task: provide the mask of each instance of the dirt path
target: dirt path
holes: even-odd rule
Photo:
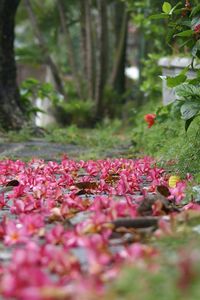
[[[65,154],[72,159],[81,159],[89,152],[94,150],[83,146],[70,144],[62,144],[49,142],[37,139],[39,140],[36,140],[18,143],[10,143],[6,142],[4,143],[0,143],[0,159],[8,158],[15,159],[19,159],[27,161],[33,158],[40,158],[46,161],[52,160],[55,161],[60,161],[62,156]],[[107,149],[103,149],[101,152],[101,158],[110,157],[123,157],[128,155],[128,146],[119,146],[119,148]]]

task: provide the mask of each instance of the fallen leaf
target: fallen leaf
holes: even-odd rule
[[[170,191],[169,191],[168,187],[167,187],[163,185],[159,185],[156,187],[158,194],[159,192],[162,196],[167,197],[171,195]]]
[[[90,190],[93,189],[97,189],[98,187],[98,183],[94,181],[92,182],[87,181],[85,182],[78,182],[74,184],[76,187],[82,190],[86,190],[86,189]]]
[[[10,186],[14,186],[12,187],[17,186],[19,185],[19,181],[15,179],[10,181],[6,184],[6,187]]]

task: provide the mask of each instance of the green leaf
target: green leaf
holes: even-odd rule
[[[197,116],[193,116],[193,117],[185,121],[185,131],[187,132],[188,129],[190,125],[195,118]]]
[[[190,98],[190,99],[194,98],[194,97],[199,99],[200,101],[200,86],[198,85],[194,85],[186,83],[185,83],[181,84],[182,85],[176,87],[175,92],[177,96],[181,98],[186,99]]]
[[[176,10],[178,6],[182,5],[182,2],[179,1],[174,7],[170,10],[169,15],[172,15],[175,10]]]
[[[173,37],[176,32],[176,27],[175,26],[177,25],[172,26],[172,29],[168,30],[167,34],[166,32],[167,35],[166,36],[166,42],[169,43],[171,42],[169,41],[171,41]]]
[[[191,37],[191,38],[184,41],[184,43],[180,44],[180,48],[182,48],[186,46],[186,45],[190,48],[193,46],[194,42],[193,37]]]
[[[190,64],[189,66],[185,67],[181,72],[179,75],[186,75],[190,68]]]
[[[163,12],[167,14],[169,14],[172,9],[172,7],[170,3],[168,2],[164,2],[162,8]]]
[[[191,12],[190,17],[192,17],[198,13],[199,11],[200,13],[200,5],[199,3],[196,7],[195,5]]]
[[[200,24],[200,18],[198,15],[197,17],[193,18],[191,22],[192,29],[193,29],[198,25]]]
[[[180,9],[175,9],[173,13],[177,15],[180,15],[182,12],[182,8],[178,8]]]
[[[189,78],[188,83],[192,85],[198,85],[199,83],[199,78],[197,77],[198,78],[190,79]]]
[[[194,117],[199,113],[200,109],[200,103],[196,102],[187,101],[189,102],[185,102],[181,107],[181,113],[182,117],[185,121],[190,119]]]
[[[29,109],[28,113],[31,114],[36,115],[37,113],[41,113],[46,114],[46,112],[44,110],[40,109],[37,107],[33,107]]]
[[[167,86],[171,88],[175,87],[179,85],[184,82],[185,82],[185,81],[187,78],[188,77],[184,74],[180,74],[174,77],[167,77],[166,82],[167,80]]]
[[[192,55],[194,58],[197,54],[198,50],[200,50],[200,40],[197,40],[197,41],[193,48],[192,49]]]
[[[191,28],[191,21],[189,20],[185,20],[183,21],[182,22],[181,20],[180,25],[185,26]]]
[[[162,14],[155,14],[150,16],[149,19],[151,20],[156,19],[154,20],[159,19],[165,19],[169,17],[169,15],[164,13],[160,13]]]
[[[193,30],[186,30],[184,31],[183,31],[179,33],[174,35],[174,37],[178,37],[176,36],[181,37],[189,37],[194,34]]]

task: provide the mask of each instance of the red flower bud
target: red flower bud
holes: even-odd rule
[[[198,33],[196,34],[200,33],[200,24],[199,24],[195,26],[194,29],[195,33]]]
[[[152,127],[153,126],[155,122],[156,114],[146,114],[144,117],[144,119],[147,123],[148,124],[148,128]]]

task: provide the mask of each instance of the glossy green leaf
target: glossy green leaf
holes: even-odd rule
[[[195,5],[191,12],[190,16],[192,17],[196,15],[196,14],[200,12],[200,5],[199,3],[196,7]]]
[[[150,20],[153,19],[151,20],[156,19],[154,20],[159,19],[165,19],[169,17],[169,15],[164,13],[162,13],[160,14],[151,15],[149,18]]]
[[[191,25],[194,30],[195,26],[199,25],[200,23],[200,17],[198,16],[194,18],[193,18],[191,22]]]
[[[167,14],[169,14],[172,9],[172,7],[170,3],[168,2],[164,2],[162,8],[163,12]]]
[[[189,20],[184,20],[180,22],[180,26],[181,25],[191,28],[191,21]]]
[[[178,75],[187,75],[188,70],[189,72],[190,66],[190,65],[186,67],[181,71],[182,72]]]
[[[189,102],[185,102],[181,107],[181,113],[182,117],[184,120],[188,120],[192,118],[198,114],[200,110],[200,103],[196,102],[187,101]]]
[[[187,132],[188,129],[192,122],[195,118],[197,116],[193,116],[193,117],[185,121],[185,131]]]
[[[198,50],[200,50],[200,40],[197,40],[197,41],[193,48],[192,49],[192,55],[194,58],[197,54]]]
[[[193,30],[186,30],[184,31],[183,31],[175,35],[174,36],[174,37],[178,36],[179,37],[189,37],[193,35],[194,34]]]
[[[195,98],[199,98],[200,100],[200,89],[199,85],[195,86],[197,85],[187,84],[189,83],[185,83],[181,84],[182,85],[176,87],[175,91],[177,96],[180,96],[178,97],[185,99],[189,99],[187,98],[191,99],[195,97]]]
[[[170,10],[169,15],[171,15],[176,11],[177,7],[178,7],[183,4],[182,3],[180,0],[174,7]]]
[[[175,87],[179,85],[184,82],[185,82],[185,81],[187,78],[188,77],[184,74],[180,74],[174,77],[167,77],[166,82],[167,80],[167,86],[171,88]]]

